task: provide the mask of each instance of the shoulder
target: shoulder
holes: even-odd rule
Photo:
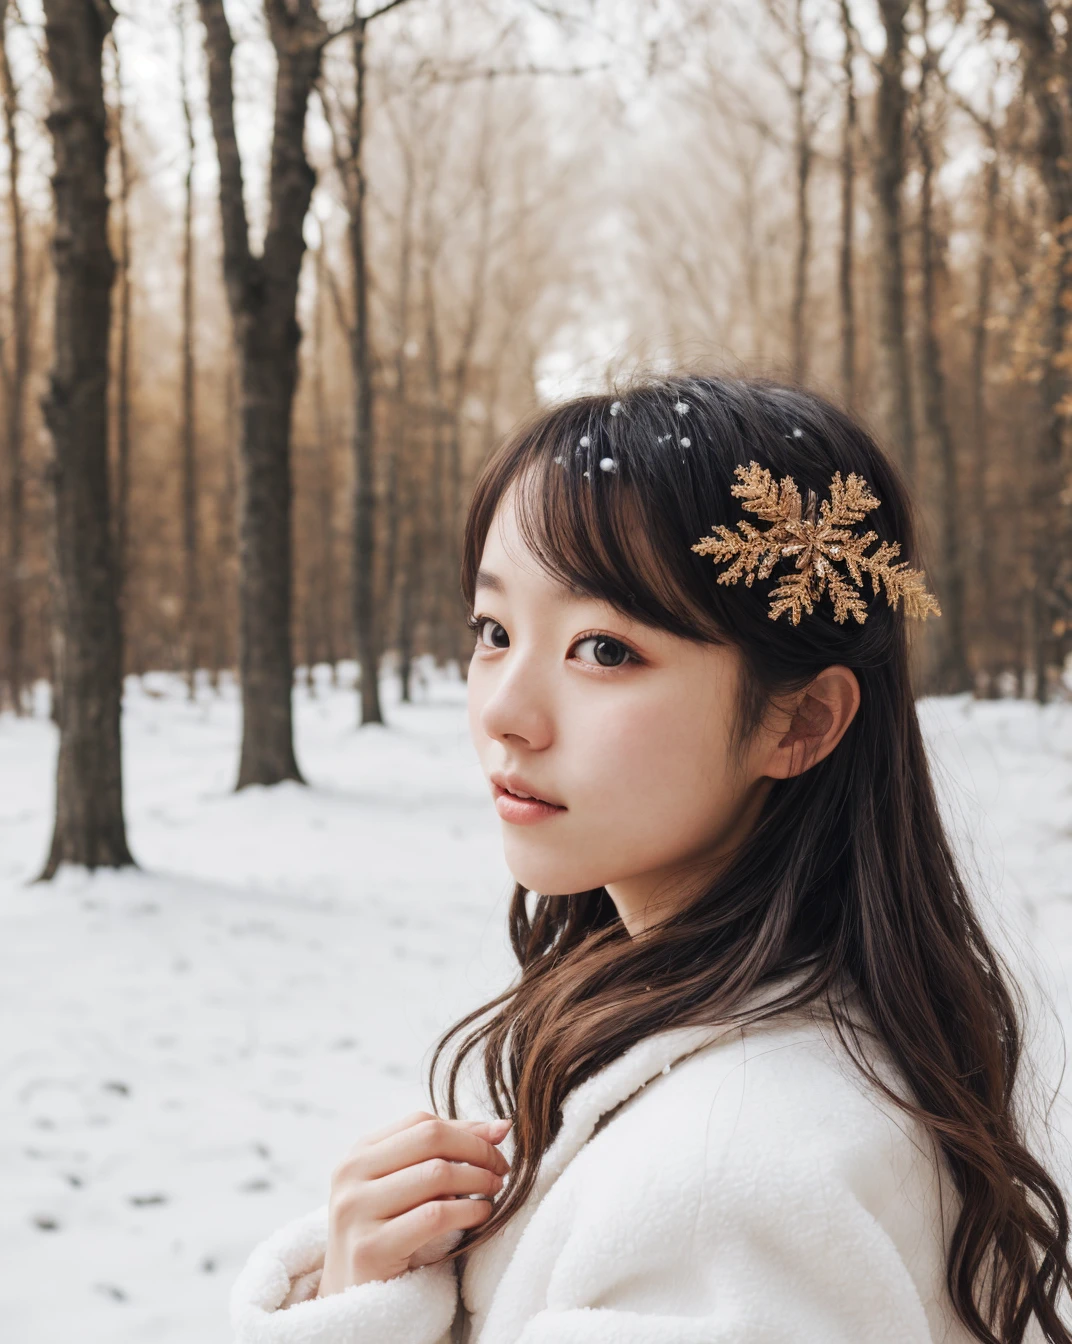
[[[736,1030],[649,1081],[577,1157],[572,1193],[572,1223],[591,1258],[595,1245],[610,1258],[647,1264],[655,1273],[678,1274],[683,1257],[713,1294],[740,1293],[742,1302],[762,1299],[774,1282],[797,1286],[790,1299],[813,1294],[827,1304],[842,1298],[844,1312],[859,1313],[860,1339],[876,1337],[868,1321],[916,1321],[906,1338],[930,1338],[927,1328],[958,1338],[944,1304],[945,1231],[952,1223],[934,1147],[925,1129],[868,1082],[827,1022],[777,1020]],[[899,1091],[895,1070],[876,1052],[874,1066]],[[640,1229],[644,1229],[644,1253],[636,1254]]]
[[[797,1164],[820,1160],[828,1171],[839,1171],[862,1190],[876,1174],[874,1163],[880,1159],[899,1168],[920,1163],[929,1171],[935,1157],[928,1133],[859,1066],[829,1020],[814,1018],[760,1023],[737,1030],[709,1050],[681,1063],[679,1077],[667,1076],[664,1096],[651,1095],[661,1108],[675,1101],[690,1112],[710,1163],[725,1162],[761,1150],[769,1163],[783,1158]],[[907,1086],[883,1049],[873,1038],[860,1038],[865,1063],[894,1094],[907,1099]]]
[[[649,1081],[578,1156],[585,1188],[619,1209],[636,1199],[663,1201],[694,1230],[710,1219],[723,1223],[741,1218],[877,1227],[905,1254],[935,1261],[951,1209],[937,1150],[926,1128],[884,1094],[856,1065],[829,1020],[796,1018],[764,1022],[733,1031]],[[876,1043],[867,1048],[867,1060],[894,1092],[906,1096],[905,1084]]]
[[[680,1103],[692,1116],[692,1148],[697,1158],[702,1150],[705,1178],[721,1180],[750,1171],[754,1181],[785,1192],[794,1188],[812,1199],[855,1204],[864,1213],[910,1239],[921,1221],[933,1218],[941,1199],[941,1160],[929,1131],[861,1069],[829,1019],[818,1018],[773,1021],[742,1029],[703,1057],[699,1055],[683,1065]],[[863,1062],[892,1093],[907,1100],[908,1085],[876,1039],[860,1037]]]
[[[702,1153],[708,1166],[760,1151],[772,1162],[783,1154],[795,1161],[837,1158],[843,1163],[902,1150],[927,1164],[935,1160],[927,1132],[860,1070],[828,1019],[798,1018],[769,1020],[730,1031],[713,1043],[676,1062],[667,1073],[656,1075],[636,1094],[606,1130],[624,1139],[671,1123],[691,1163]],[[865,1060],[892,1091],[905,1098],[905,1084],[880,1046],[865,1042]]]

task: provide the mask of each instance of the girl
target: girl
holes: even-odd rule
[[[508,927],[521,970],[513,986],[449,1030],[432,1057],[430,1093],[445,1044],[466,1028],[448,1072],[444,1118],[418,1112],[363,1138],[334,1172],[328,1207],[284,1229],[254,1253],[233,1291],[233,1315],[239,1344],[871,1344],[1072,1339],[1058,1311],[1070,1276],[1067,1205],[1057,1182],[1028,1147],[1020,1106],[1021,1002],[976,917],[940,820],[909,684],[907,621],[941,613],[915,568],[910,504],[898,475],[861,426],[819,396],[766,380],[677,377],[640,384],[619,397],[583,397],[540,414],[499,451],[478,480],[465,533],[462,580],[476,642],[468,679],[471,733],[499,815],[515,887]],[[481,1064],[483,1096],[464,1118],[458,1101],[465,1062]]]

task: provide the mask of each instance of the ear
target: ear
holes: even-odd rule
[[[834,665],[820,672],[781,714],[777,727],[772,734],[772,745],[764,774],[772,778],[791,778],[803,773],[830,754],[846,731],[859,707],[861,696],[858,680],[852,670],[842,665]]]

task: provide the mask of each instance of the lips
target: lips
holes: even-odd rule
[[[522,800],[541,803],[554,808],[563,808],[562,804],[540,792],[536,787],[520,777],[515,775],[496,772],[490,775],[490,782],[495,786],[496,790]]]

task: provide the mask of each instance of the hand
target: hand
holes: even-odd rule
[[[330,1197],[328,1243],[318,1297],[324,1297],[354,1285],[394,1278],[411,1268],[411,1260],[430,1241],[448,1231],[479,1226],[491,1214],[493,1196],[500,1191],[509,1165],[495,1146],[505,1138],[512,1122],[508,1120],[470,1122],[442,1119],[420,1111],[359,1140],[333,1174]]]

